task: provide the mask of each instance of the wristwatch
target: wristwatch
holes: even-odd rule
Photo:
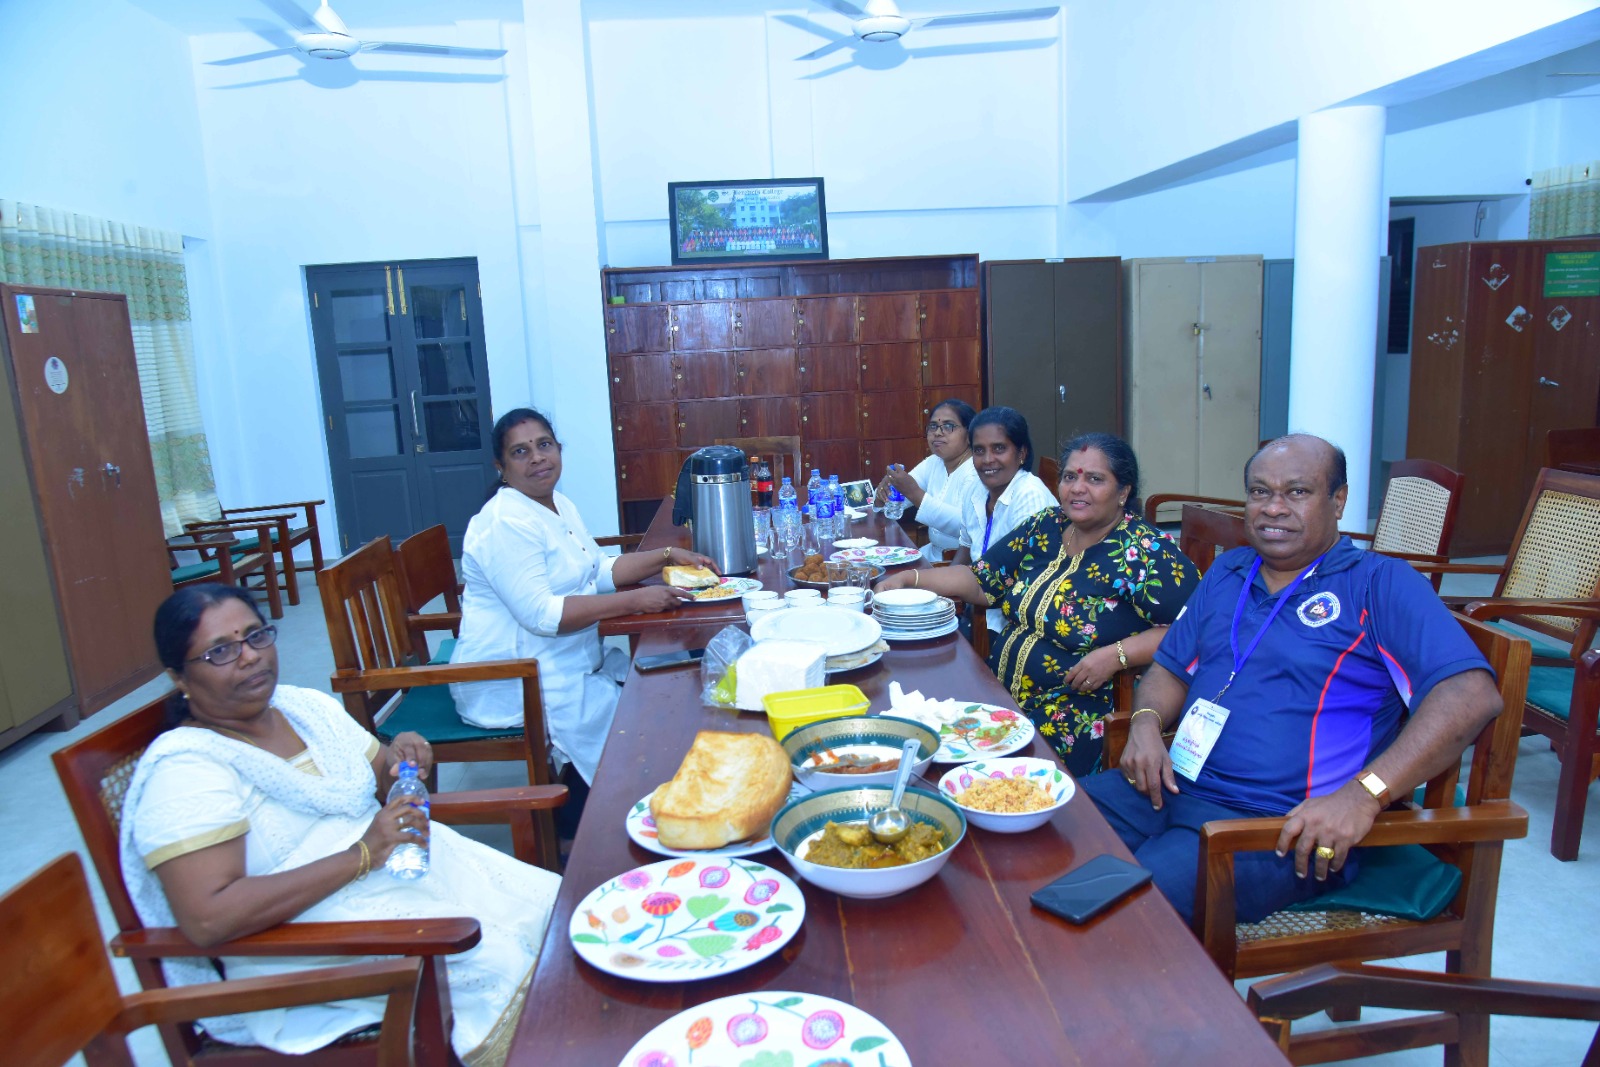
[[[1358,776],[1356,780],[1379,804],[1380,808],[1387,807],[1390,801],[1388,788],[1385,782],[1373,772],[1368,771]]]

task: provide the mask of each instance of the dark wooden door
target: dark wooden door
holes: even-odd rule
[[[675,397],[674,356],[665,352],[611,357],[610,363],[612,372],[612,394],[614,403],[621,404],[661,402]]]
[[[736,355],[736,369],[740,396],[793,395],[800,391],[795,348],[745,350]]]
[[[917,337],[918,296],[914,293],[867,294],[858,297],[858,339],[862,344],[904,340]]]
[[[307,267],[307,281],[313,297],[312,318],[341,545],[347,551],[383,534],[397,541],[427,526],[444,523],[457,554],[469,519],[477,512],[496,477],[490,445],[492,411],[475,259]]]
[[[803,348],[799,350],[799,369],[800,391],[806,394],[824,392],[855,391],[859,389],[860,374],[857,349],[852,345]]]
[[[669,312],[667,306],[655,305],[613,306],[606,309],[607,351],[610,355],[663,351],[670,350],[668,322]]]
[[[1529,392],[1527,441],[1523,466],[1523,490],[1530,493],[1535,476],[1545,460],[1548,432],[1553,429],[1596,427],[1600,404],[1600,296],[1545,295],[1544,270],[1549,253],[1595,251],[1600,243],[1563,242],[1559,245],[1544,243],[1533,245],[1521,258],[1524,273],[1535,280],[1525,288],[1527,319],[1520,324],[1532,350],[1528,368]]]
[[[860,399],[860,437],[879,439],[886,438],[917,439],[922,436],[925,425],[921,410],[920,393],[915,387],[896,391],[862,393]]]
[[[678,354],[673,358],[675,395],[683,398],[706,397],[726,397],[738,395],[738,376],[734,353],[721,351],[709,352],[687,352]]]
[[[739,432],[722,436],[793,436],[801,434],[801,424],[799,414],[799,400],[792,396],[753,397],[739,402],[740,411]]]
[[[797,330],[795,300],[791,298],[748,299],[739,303],[736,324],[737,346],[743,348],[780,348],[796,344]]]
[[[981,354],[978,339],[927,341],[921,345],[923,383],[930,392],[941,394],[933,402],[953,394],[971,403],[978,398],[981,381]]]
[[[172,589],[126,300],[121,294],[70,293],[62,290],[6,287],[4,315],[17,402],[44,537],[49,553],[79,704],[86,713],[99,709],[159,672],[149,627],[156,608]],[[23,333],[15,296],[30,296],[38,329]]]
[[[972,338],[978,337],[978,295],[976,290],[964,290],[924,293],[919,297],[919,335],[924,339]]]
[[[1058,401],[1054,349],[1056,338],[1054,307],[1055,287],[1052,265],[1040,261],[990,263],[984,266],[990,397],[992,404],[1013,407],[1025,417],[1035,442],[1055,438],[1055,414]],[[936,389],[930,385],[928,403],[937,403]]]
[[[799,402],[801,417],[801,434],[804,439],[859,439],[860,396],[853,392],[811,394],[801,398]]]
[[[862,468],[862,477],[872,479],[875,483],[882,478],[891,462],[903,465],[909,470],[926,457],[927,449],[925,436],[912,438],[869,440],[863,441],[861,446]]]
[[[673,347],[677,352],[723,350],[733,347],[734,304],[728,301],[709,302],[672,305],[669,329],[673,336]]]
[[[679,402],[677,406],[678,418],[678,446],[692,449],[711,445],[719,438],[742,436],[740,420],[741,401],[734,399],[711,399]]]
[[[856,298],[849,296],[832,296],[828,297],[810,297],[797,300],[797,340],[804,345],[829,344],[847,344],[856,340],[857,332]]]
[[[919,365],[920,345],[916,342],[903,342],[866,345],[862,345],[859,352],[861,389],[873,391],[891,390],[907,388],[915,389],[922,380],[922,373]]]
[[[614,414],[617,448],[625,450],[670,449],[675,447],[678,439],[678,407],[671,403],[617,405]]]
[[[1054,373],[1047,387],[1055,393],[1054,429],[1056,441],[1035,433],[1036,446],[1053,451],[1060,442],[1082,432],[1108,432],[1119,436],[1125,431],[1122,372],[1122,266],[1115,256],[1069,260],[1050,265],[1054,291]]]
[[[673,491],[681,465],[680,453],[673,451],[649,451],[645,452],[620,452],[617,457],[619,495],[623,501],[649,501],[654,504]]]
[[[840,440],[805,440],[802,449],[804,472],[808,478],[811,469],[820,470],[825,477],[837,473],[842,481],[855,480],[863,476],[862,472],[859,441],[854,438]]]

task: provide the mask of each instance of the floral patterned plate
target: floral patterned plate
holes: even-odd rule
[[[688,591],[696,601],[706,601],[737,598],[746,592],[762,588],[762,583],[757,579],[738,577],[722,577],[718,585]]]
[[[917,561],[922,558],[919,550],[913,547],[882,545],[871,546],[873,547],[845,549],[833,552],[828,559],[837,562],[866,563],[888,567]]]
[[[660,843],[649,805],[652,790],[631,808],[625,820],[626,831],[633,842],[646,850],[670,857],[704,859],[743,857],[753,855],[776,847],[769,834],[764,833],[758,838],[730,844],[718,849],[684,850],[674,849]],[[791,785],[789,799],[810,791],[797,782]]]
[[[953,718],[940,717],[917,711],[891,708],[887,714],[914,719],[939,731],[941,743],[933,761],[941,763],[962,763],[984,758],[1008,755],[1022,749],[1032,741],[1036,730],[1031,721],[1019,711],[980,703],[971,703],[958,708]]]
[[[653,1029],[630,1050],[617,1067],[691,1067],[695,1064],[725,1064],[729,1067],[835,1065],[842,1067],[910,1067],[909,1055],[895,1036],[878,1020],[850,1004],[817,995],[797,992],[763,991],[713,1000],[682,1012]]]
[[[794,882],[777,870],[749,861],[723,858],[712,860],[665,860],[632,870],[593,889],[574,910],[568,933],[576,953],[595,967],[610,974],[650,982],[681,982],[742,970],[779,951],[796,934],[805,916],[805,900]]]

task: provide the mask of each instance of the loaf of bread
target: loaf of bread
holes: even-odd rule
[[[792,771],[786,752],[773,738],[765,734],[700,731],[674,777],[654,791],[649,802],[661,845],[677,849],[711,849],[765,834],[789,792]]]
[[[719,585],[720,577],[708,568],[672,565],[662,569],[662,581],[668,585],[686,589],[692,589]]]

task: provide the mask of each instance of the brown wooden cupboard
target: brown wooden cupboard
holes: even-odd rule
[[[1407,455],[1442,462],[1466,475],[1452,546],[1455,555],[1497,554],[1507,550],[1544,455],[1548,430],[1600,425],[1600,294],[1600,240],[1588,239],[1476,242],[1419,248],[1415,267]]]
[[[954,394],[981,408],[984,401],[977,256],[961,255],[794,263],[605,269],[601,276],[623,529],[642,531],[662,497],[672,491],[683,458],[719,438],[799,435],[804,464],[847,479],[878,476],[888,462],[917,463],[927,454],[923,429],[932,403]]]

